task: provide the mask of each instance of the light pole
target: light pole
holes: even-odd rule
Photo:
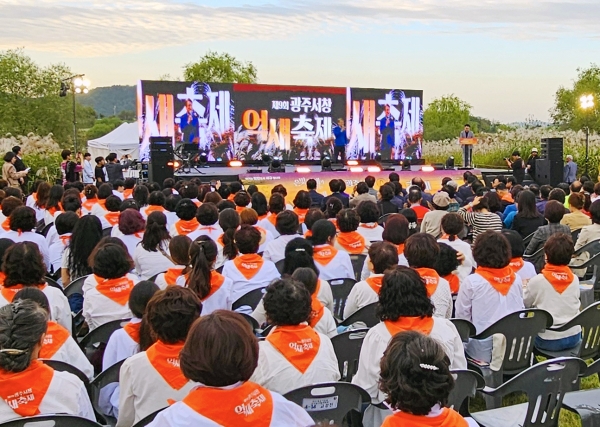
[[[84,78],[85,74],[77,74],[61,80],[61,85],[60,96],[63,97],[67,96],[68,91],[70,90],[72,94],[73,108],[73,131],[74,153],[77,156],[77,131],[76,108],[76,102],[75,95],[83,93],[86,94],[89,92],[90,81]]]
[[[580,108],[586,112],[586,121],[585,119],[586,125],[585,127],[586,131],[586,138],[585,161],[585,175],[588,176],[588,168],[589,146],[589,121],[587,111],[592,109],[594,106],[594,98],[592,94],[588,95],[582,95],[580,98]]]

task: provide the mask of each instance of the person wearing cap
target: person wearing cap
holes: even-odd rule
[[[513,172],[513,175],[517,182],[517,184],[522,184],[524,180],[525,172],[525,165],[522,158],[520,156],[520,152],[516,150],[512,152],[510,159],[504,158],[509,168],[511,168]]]
[[[526,169],[532,180],[535,181],[536,179],[536,161],[538,158],[538,151],[535,147],[531,149],[531,153],[529,157],[526,162]]]
[[[451,200],[451,199],[447,192],[443,191],[439,191],[433,196],[433,200],[431,204],[434,209],[424,215],[420,231],[431,235],[437,239],[442,235],[441,223],[442,219],[447,213]]]

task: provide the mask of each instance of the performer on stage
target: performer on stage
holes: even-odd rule
[[[334,154],[332,159],[334,163],[338,163],[338,155],[341,159],[341,163],[345,165],[346,159],[346,146],[348,142],[344,121],[342,118],[338,118],[337,125],[333,130],[335,138]]]
[[[472,146],[464,143],[463,148],[463,167],[472,167]],[[460,139],[467,138],[474,138],[474,133],[471,131],[470,124],[465,124],[464,129],[460,134]]]
[[[193,109],[193,104],[191,99],[187,99],[185,103],[186,113],[181,116],[180,119],[179,128],[183,135],[183,142],[188,143],[199,143],[199,116]]]
[[[388,160],[392,158],[392,152],[395,145],[395,124],[394,117],[390,113],[390,105],[385,105],[384,109],[385,113],[385,117],[381,119],[380,124],[380,132],[382,137],[380,151],[383,159]]]

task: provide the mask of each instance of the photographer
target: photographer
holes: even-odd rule
[[[515,150],[512,154],[510,158],[504,158],[509,168],[511,168],[513,172],[513,175],[518,184],[522,184],[524,180],[525,174],[525,164],[523,160],[520,156],[519,151]]]

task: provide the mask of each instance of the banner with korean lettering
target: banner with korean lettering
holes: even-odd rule
[[[199,152],[207,152],[209,161],[226,161],[234,159],[257,162],[265,154],[285,160],[302,161],[319,161],[327,156],[332,157],[336,134],[347,134],[347,159],[373,159],[379,152],[383,159],[419,158],[421,154],[422,122],[422,91],[299,86],[240,84],[218,84],[194,82],[140,81],[138,85],[137,105],[142,159],[148,158],[149,140],[150,136],[172,136],[176,145],[192,143]]]

